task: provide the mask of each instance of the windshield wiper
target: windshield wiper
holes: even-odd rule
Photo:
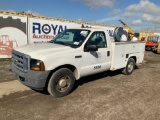
[[[48,43],[53,43],[53,40],[49,40],[51,41],[48,41]]]
[[[80,46],[72,44],[71,44],[70,47],[72,48],[76,48]]]

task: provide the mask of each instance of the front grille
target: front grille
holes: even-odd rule
[[[14,50],[12,50],[12,64],[17,68],[22,71],[27,72],[25,71],[29,70],[29,65],[30,57],[22,53],[18,52]]]

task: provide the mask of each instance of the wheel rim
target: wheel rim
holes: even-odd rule
[[[60,92],[65,92],[70,86],[70,80],[69,76],[64,76],[60,78],[57,82],[56,89]]]
[[[134,66],[133,62],[132,62],[128,64],[128,71],[129,73],[133,71]]]

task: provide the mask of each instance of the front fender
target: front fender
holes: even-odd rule
[[[67,66],[70,65],[75,67],[75,73],[76,71],[75,75],[76,73],[75,78],[78,79],[79,79],[81,75],[80,72],[80,66],[78,64],[77,65],[75,61],[74,63],[72,59],[58,59],[53,61],[48,62],[44,62],[46,63],[45,66],[46,70],[52,70],[50,71],[54,70],[59,67],[67,65]],[[48,64],[49,63],[51,64]]]

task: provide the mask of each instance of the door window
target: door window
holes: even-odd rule
[[[104,32],[95,32],[93,33],[92,34],[90,38],[89,38],[86,44],[87,45],[95,45],[99,48],[106,48],[107,46],[107,44],[105,34]]]

